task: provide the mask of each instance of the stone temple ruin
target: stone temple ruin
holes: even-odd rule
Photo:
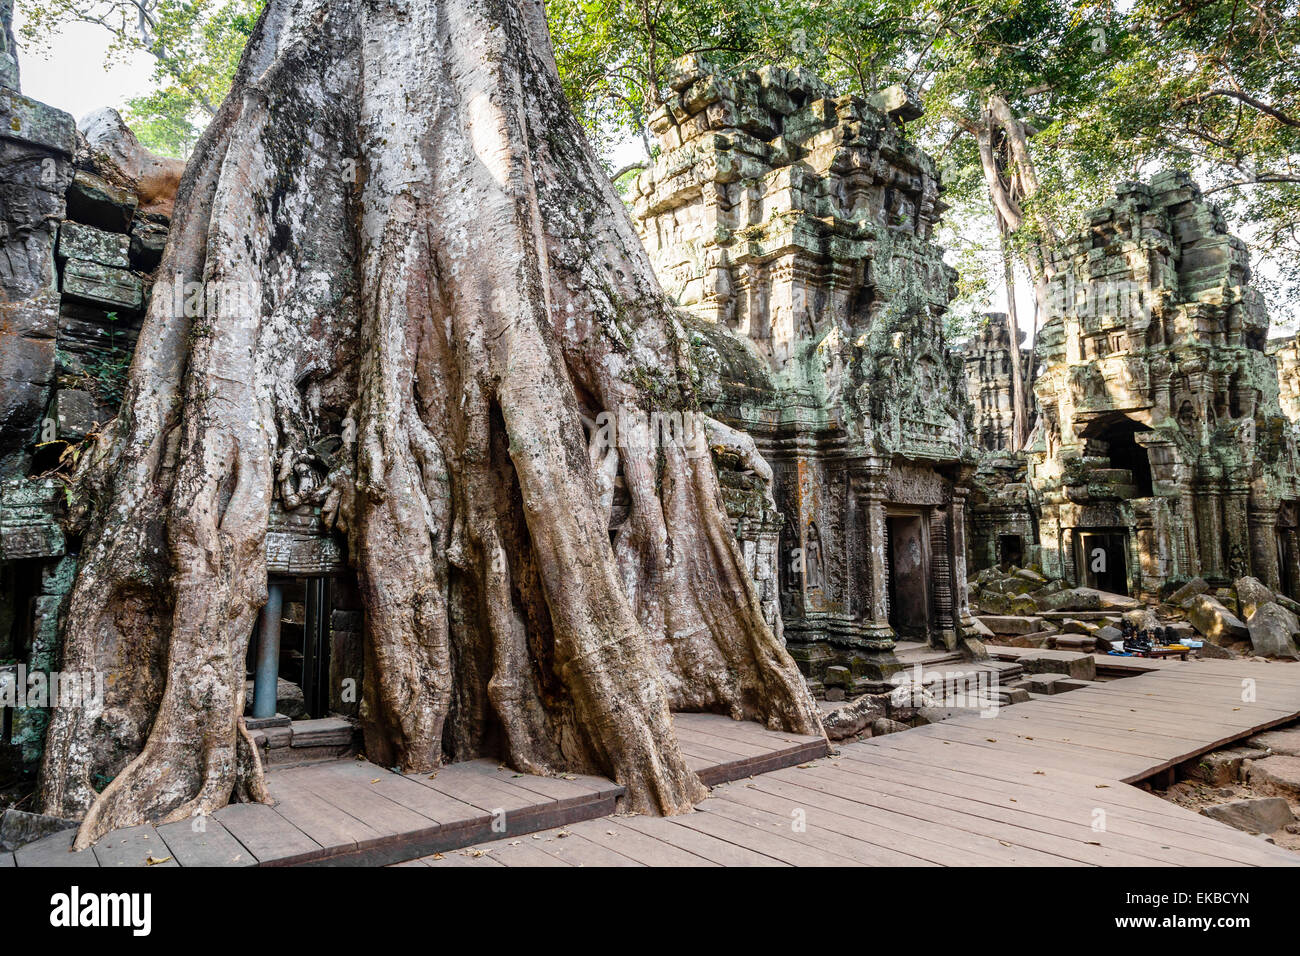
[[[967,570],[1035,566],[1008,584],[980,575],[984,615],[1059,605],[1068,584],[1152,598],[1191,578],[1209,590],[1251,573],[1279,593],[1300,594],[1295,431],[1283,413],[1300,411],[1300,345],[1273,343],[1283,385],[1265,348],[1267,317],[1250,284],[1244,249],[1185,176],[1128,185],[1053,257],[1052,306],[1034,358],[1012,345],[1004,316],[991,316],[963,357],[950,349],[943,326],[955,279],[932,235],[944,208],[936,165],[903,132],[921,107],[898,87],[866,99],[840,95],[807,71],[770,68],[727,76],[692,56],[669,72],[670,96],[650,122],[663,148],[626,197],[663,288],[686,310],[710,437],[726,504],[768,618],[817,691],[879,694],[900,667],[899,646],[985,658],[968,593]],[[0,311],[0,681],[58,667],[60,615],[74,577],[79,539],[65,517],[69,454],[114,417],[145,306],[154,290],[179,168],[145,152],[111,110],[82,122],[19,94],[16,67],[0,57],[0,145],[6,172],[0,186]],[[324,530],[310,491],[337,449],[322,442],[286,473],[268,534],[269,598],[260,630],[284,652],[268,664],[276,693],[248,694],[267,763],[297,747],[348,749],[349,724],[286,727],[289,718],[350,717],[358,710],[342,676],[361,674],[361,609],[342,541]],[[41,754],[46,712],[31,706],[4,710],[0,765],[32,768]],[[1016,351],[1034,385],[1036,423],[1027,451],[1012,452],[1011,365]]]
[[[974,428],[973,439],[981,453],[1011,451],[1014,446],[1013,376],[1011,336],[1008,318],[1005,313],[992,313],[985,316],[977,333],[967,345],[964,354],[968,394],[974,409]],[[1023,381],[1029,382],[1032,371],[1032,353],[1023,347],[1026,334],[1022,329],[1018,349]]]
[[[748,436],[773,473],[774,506],[755,522],[752,508],[732,510],[749,549],[772,557],[770,566],[755,569],[766,600],[779,606],[786,642],[808,674],[820,679],[828,665],[849,665],[856,679],[878,681],[897,669],[894,642],[901,637],[955,649],[970,622],[965,589],[965,498],[975,459],[961,360],[946,347],[942,320],[955,280],[931,234],[944,207],[934,162],[903,136],[902,122],[919,115],[919,105],[897,88],[867,100],[839,95],[806,71],[768,68],[724,78],[698,58],[678,62],[667,103],[650,119],[663,150],[652,168],[638,176],[631,196],[636,224],[666,291],[698,318],[696,347],[703,367],[712,370],[704,387],[713,418]]]
[[[1156,597],[1167,584],[1199,577],[1218,585],[1252,574],[1274,590],[1295,594],[1300,583],[1295,443],[1279,402],[1278,375],[1264,348],[1269,318],[1250,280],[1246,249],[1184,173],[1166,173],[1145,184],[1124,184],[1112,202],[1090,213],[1090,225],[1054,253],[1048,318],[1038,336],[1035,393],[1041,414],[1027,450],[1026,483],[1039,534],[1024,552],[1050,576],[1112,592]]]

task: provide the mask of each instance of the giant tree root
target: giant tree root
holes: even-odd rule
[[[83,475],[91,519],[65,636],[68,659],[108,668],[116,677],[102,713],[56,712],[41,786],[47,811],[87,814],[76,843],[83,847],[113,827],[210,811],[232,798],[266,799],[259,765],[242,727],[244,653],[266,587],[265,530],[272,502],[316,501],[347,539],[364,600],[367,654],[362,710],[368,757],[412,772],[488,752],[527,772],[604,772],[626,787],[628,809],[669,814],[687,809],[706,792],[684,761],[672,731],[670,709],[714,711],[800,733],[821,733],[816,710],[793,663],[765,623],[725,516],[713,464],[680,433],[606,443],[584,421],[645,421],[650,411],[691,414],[690,371],[678,319],[664,300],[628,218],[563,101],[538,0],[270,0],[229,97],[187,169],[161,274],[243,290],[200,316],[173,315],[173,296],[155,292],[118,426]],[[293,483],[291,464],[331,434],[339,450],[318,482]],[[116,777],[96,796],[96,779]]]

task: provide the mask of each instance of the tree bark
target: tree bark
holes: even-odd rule
[[[229,96],[196,150],[183,182],[161,275],[234,284],[248,293],[200,318],[174,315],[168,296],[154,292],[122,413],[82,476],[90,521],[65,633],[66,656],[112,673],[103,712],[56,711],[40,788],[47,811],[87,814],[76,843],[84,847],[110,828],[213,811],[233,796],[266,800],[260,767],[242,723],[246,642],[266,592],[266,520],[293,470],[324,437],[338,446],[308,496],[347,538],[366,610],[363,715],[367,757],[381,765],[425,772],[443,761],[493,753],[524,772],[603,772],[627,787],[626,808],[666,814],[685,810],[706,793],[677,748],[669,710],[713,711],[795,732],[821,733],[815,706],[790,658],[765,623],[724,512],[713,464],[678,433],[641,447],[623,437],[607,449],[583,427],[604,413],[636,422],[654,411],[694,414],[685,337],[621,205],[563,100],[539,0],[270,0]],[[610,527],[610,476],[625,490],[628,518]]]
[[[1022,448],[1028,437],[1031,403],[1030,390],[1020,363],[1018,310],[1015,302],[1014,254],[1011,239],[1024,226],[1025,212],[1022,203],[1036,195],[1041,187],[1029,145],[1029,130],[1023,120],[1016,116],[1004,96],[994,93],[989,95],[978,122],[965,121],[962,127],[974,136],[1002,249],[1013,362],[1012,387],[1014,450]],[[1031,355],[1036,342],[1038,316],[1047,314],[1052,247],[1060,241],[1058,228],[1050,214],[1043,213],[1035,225],[1042,233],[1041,240],[1025,253],[1026,264],[1034,281],[1035,320],[1031,343]]]

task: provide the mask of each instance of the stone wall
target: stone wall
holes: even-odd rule
[[[880,679],[896,666],[892,650],[898,633],[955,647],[968,616],[965,597],[965,484],[974,462],[962,361],[947,348],[942,321],[955,279],[931,237],[943,206],[934,162],[906,138],[903,123],[920,115],[917,101],[895,87],[867,100],[841,95],[806,71],[771,68],[723,76],[705,60],[688,56],[670,70],[668,101],[649,121],[663,151],[631,189],[636,224],[664,288],[690,313],[702,395],[711,416],[747,435],[771,470],[780,539],[771,541],[773,521],[767,516],[737,529],[747,554],[776,554],[775,582],[764,576],[761,588],[776,584],[787,644],[814,678],[831,662],[849,663],[863,680]],[[902,586],[896,579],[913,567],[910,545],[915,543],[917,575]],[[893,555],[889,529],[908,541]]]
[[[1042,569],[1073,582],[1155,596],[1167,584],[1199,575],[1215,584],[1252,574],[1274,588],[1296,593],[1300,563],[1296,534],[1297,464],[1295,438],[1280,405],[1277,371],[1265,348],[1268,319],[1261,297],[1251,285],[1246,249],[1185,173],[1170,172],[1143,183],[1121,184],[1113,201],[1089,213],[1089,225],[1053,253],[1048,317],[1038,336],[1036,395],[1042,413],[1028,450],[1026,504],[1037,516]]]
[[[1279,403],[1283,412],[1293,423],[1300,422],[1300,334],[1270,340],[1267,345],[1267,351],[1273,357],[1279,380]]]
[[[61,619],[76,571],[75,542],[66,536],[63,525],[71,460],[64,452],[78,447],[116,413],[151,281],[166,239],[167,216],[141,212],[136,191],[121,184],[121,171],[104,150],[116,135],[129,137],[129,147],[140,149],[114,112],[106,111],[117,123],[102,123],[89,138],[78,131],[71,116],[21,95],[9,21],[10,3],[0,3],[0,193],[0,463],[0,681],[9,683],[4,693],[18,693],[20,681],[27,703],[5,713],[0,761],[8,769],[33,769],[42,752],[49,700],[37,693],[60,663]]]
[[[1006,313],[988,313],[964,349],[967,389],[974,412],[974,440],[981,452],[1010,451],[1014,446],[1014,418],[1011,337]],[[1022,347],[1017,350],[1020,354],[1022,379],[1028,387],[1032,365],[1032,352]],[[1026,335],[1021,331],[1019,341],[1022,346]]]

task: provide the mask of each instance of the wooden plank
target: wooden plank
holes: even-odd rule
[[[13,851],[0,851],[0,868],[12,868],[16,866]]]
[[[856,865],[879,866],[933,866],[930,862],[894,850],[828,830],[814,824],[808,824],[805,820],[798,838],[800,842],[823,853]],[[720,814],[756,827],[766,827],[775,832],[794,832],[795,817],[788,814],[784,816],[756,806],[753,794],[742,785],[719,789],[711,799],[701,804],[700,809],[706,812]]]
[[[510,868],[525,867],[566,867],[571,864],[544,851],[530,839],[501,841],[478,848],[491,857],[499,864]]]
[[[389,799],[376,789],[373,785],[328,774],[308,777],[300,782],[319,798],[368,827],[371,832],[357,840],[358,845],[397,835],[420,832],[438,828],[438,823]],[[382,775],[372,779],[382,782]]]
[[[894,762],[878,757],[871,759],[845,758],[840,765],[859,763],[862,773],[872,775],[872,779],[894,779],[931,792],[934,800],[943,802],[953,793],[970,800],[1003,808],[1014,806],[1017,812],[1063,820],[1090,820],[1092,812],[1099,807],[1106,812],[1106,833],[1133,842],[1134,850],[1141,855],[1160,854],[1162,847],[1169,846],[1195,854],[1199,858],[1190,865],[1221,865],[1223,861],[1241,862],[1241,843],[1220,842],[1199,833],[1189,835],[1182,826],[1186,821],[1180,816],[1149,814],[1142,819],[1135,819],[1126,807],[1109,804],[1104,793],[1080,790],[1075,794],[1054,794],[957,773],[945,773],[942,768],[920,768]]]
[[[69,829],[48,836],[15,850],[15,862],[18,867],[39,866],[70,867],[96,867],[100,865],[93,851],[85,850],[71,853],[71,846],[77,830]]]
[[[178,863],[181,867],[252,866],[257,862],[255,858],[216,818],[208,817],[202,820],[202,830],[196,832],[193,821],[178,821],[157,828]]]
[[[1243,835],[1209,819],[1174,805],[1160,798],[1115,781],[1111,783],[1097,783],[1098,778],[1083,778],[1082,788],[1085,795],[1089,789],[1098,790],[1098,799],[1129,814],[1143,826],[1176,826],[1186,833],[1205,839],[1258,849],[1264,846],[1256,840],[1242,840]],[[1052,799],[1059,799],[1062,793],[1074,793],[1078,775],[1063,771],[1030,771],[1034,776],[1024,777],[1025,770],[1010,767],[1004,762],[992,762],[983,757],[971,759],[959,756],[960,748],[946,748],[944,755],[948,767],[960,767],[965,772],[986,777],[1015,781],[1015,785],[1026,789],[1047,791]],[[909,754],[918,760],[931,761],[936,759],[926,751],[913,755],[907,751],[891,750],[891,754]]]
[[[459,764],[452,764],[440,769],[433,777],[413,776],[409,778],[424,786],[474,806],[491,815],[501,812],[519,811],[545,804],[555,804],[555,799],[528,791],[507,781],[485,776],[473,769]]]
[[[849,774],[839,773],[833,768],[815,768],[799,774],[798,785],[882,810],[910,817],[928,824],[944,825],[978,838],[990,840],[1002,847],[1026,850],[1047,865],[1156,865],[1132,855],[1092,846],[1085,841],[1064,838],[1038,830],[1024,823],[1010,823],[992,818],[988,813],[974,813],[945,806],[928,805],[894,796],[844,779]],[[793,783],[786,770],[772,775]],[[953,804],[961,803],[954,797]]]
[[[459,849],[421,858],[419,862],[431,867],[464,867],[471,866],[500,867],[504,865],[488,854],[478,850],[479,856],[474,856],[472,851]]]
[[[688,727],[675,731],[678,741],[684,745],[691,743],[699,743],[730,755],[732,760],[739,760],[781,752],[787,747],[776,748],[728,737],[721,737],[693,727]]]
[[[672,819],[680,825],[757,852],[794,866],[844,866],[854,862],[851,858],[822,848],[810,846],[798,839],[802,834],[787,834],[776,831],[751,815],[741,814],[749,818],[742,821],[718,808],[710,808],[701,803],[699,812],[681,815]]]
[[[792,790],[793,796],[786,796],[779,781],[769,781],[764,777],[761,782],[741,783],[728,787],[724,794],[727,800],[766,811],[783,820],[792,820],[795,811],[802,811],[809,821],[809,830],[820,830],[914,860],[921,866],[948,865],[989,866],[994,860],[943,841],[944,833],[938,832],[926,836],[893,829],[881,824],[889,822],[882,817],[867,821],[837,812],[815,797],[810,800],[805,792]]]
[[[623,787],[605,778],[582,774],[568,774],[556,776],[546,776],[515,771],[508,767],[485,760],[475,760],[456,765],[473,771],[491,779],[503,780],[514,786],[552,799],[561,805],[584,802],[592,798],[621,797],[625,791]]]
[[[586,821],[570,827],[571,831],[649,866],[700,867],[717,867],[716,863],[628,827],[623,826],[621,818],[614,817],[601,820]]]
[[[786,865],[783,861],[688,827],[680,825],[681,816],[667,818],[634,816],[623,819],[623,825],[644,834],[655,838],[694,855],[724,866],[761,866],[766,867]]]
[[[532,841],[532,845],[570,866],[579,867],[640,867],[644,864],[624,854],[566,828],[558,831],[551,831],[555,836],[545,836],[540,840]]]
[[[855,769],[850,760],[831,767],[856,779],[860,788],[914,803],[964,812],[976,817],[1083,844],[1088,861],[1106,865],[1145,865],[1174,863],[1191,866],[1242,865],[1235,861],[1149,840],[1134,827],[1126,834],[1115,831],[1120,822],[1105,815],[1097,817],[1100,801],[1067,804],[1055,800],[1050,807],[1025,796],[990,795],[952,786],[939,790],[910,774],[898,779],[876,767],[859,766]],[[1046,841],[1043,848],[1058,852],[1074,852],[1073,848],[1053,841]],[[1092,851],[1093,844],[1107,853],[1105,857]],[[1099,820],[1102,828],[1093,828]],[[1005,833],[998,838],[1009,839]]]
[[[421,779],[428,776],[421,774],[399,774],[363,761],[341,761],[329,764],[332,774],[363,784],[396,803],[446,827],[490,820],[490,815],[477,807],[432,788],[421,785]]]
[[[93,847],[93,851],[101,867],[142,867],[151,865],[150,860],[157,860],[154,866],[179,866],[165,841],[151,824],[113,830],[100,839]]]
[[[921,820],[910,814],[887,810],[831,793],[816,786],[806,786],[781,778],[786,770],[752,781],[754,789],[792,800],[792,806],[824,810],[866,825],[868,833],[872,827],[903,837],[903,845],[893,844],[896,848],[923,855],[925,859],[945,865],[1072,865],[1070,861],[1023,846],[1006,845],[995,839],[946,824]],[[814,817],[809,809],[810,819],[819,825],[830,826],[819,814]],[[887,838],[882,832],[872,842]],[[796,772],[801,776],[813,770]]]
[[[360,842],[372,840],[384,835],[353,815],[337,807],[309,789],[298,779],[286,779],[287,774],[276,774],[268,780],[268,789],[276,801],[275,808],[278,813],[322,847],[332,850],[340,848],[357,846]]]
[[[684,727],[694,731],[756,745],[770,751],[787,749],[822,742],[819,736],[796,734],[784,731],[773,731],[753,721],[740,721],[721,715],[690,713],[678,713],[673,715],[675,728]]]
[[[263,804],[243,803],[228,805],[215,813],[214,817],[247,849],[257,858],[259,864],[264,865],[320,852],[320,845],[290,823],[273,809]]]

